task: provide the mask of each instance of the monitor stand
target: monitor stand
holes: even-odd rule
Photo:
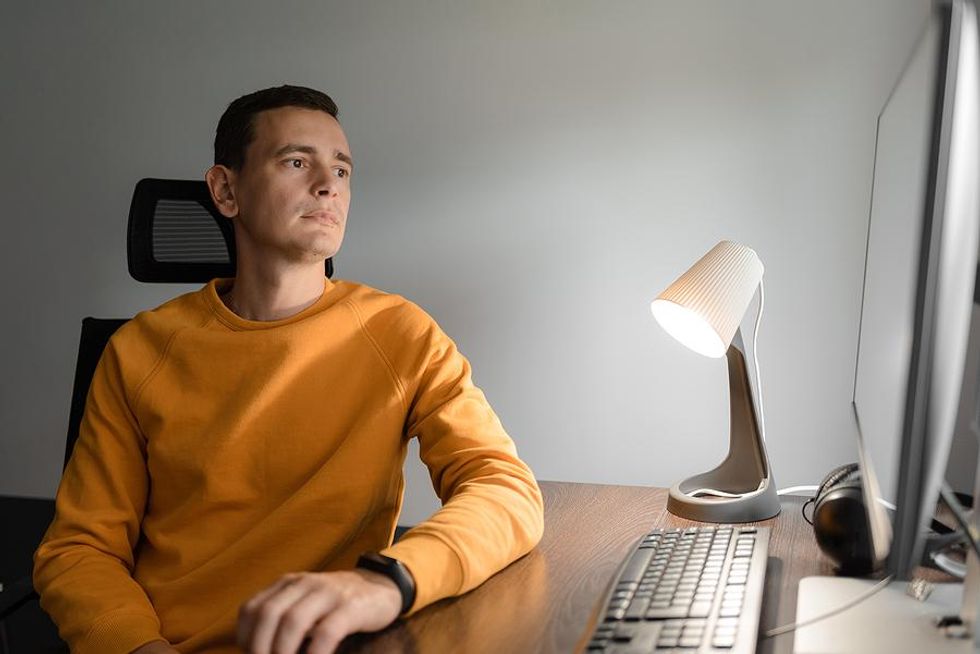
[[[878,653],[913,652],[937,654],[974,652],[972,638],[951,638],[935,625],[935,618],[959,614],[963,597],[963,583],[938,583],[926,601],[920,601],[906,594],[907,581],[893,581],[888,586],[862,602],[838,614],[795,630],[794,654]],[[846,604],[876,584],[876,580],[835,577],[806,577],[801,580],[798,588],[796,622],[803,621]]]

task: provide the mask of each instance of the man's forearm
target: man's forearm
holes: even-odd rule
[[[485,485],[470,483],[431,517],[411,530],[397,543],[381,552],[401,561],[409,568],[416,580],[417,596],[411,613],[441,598],[467,592],[529,551],[539,542],[543,531],[543,505],[537,484],[532,478],[523,480],[510,479],[507,484],[498,479]]]

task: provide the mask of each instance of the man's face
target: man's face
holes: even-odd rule
[[[337,120],[322,111],[293,107],[285,107],[261,112],[253,118],[254,139],[247,148],[241,171],[228,171],[233,201],[220,208],[225,215],[235,220],[239,256],[294,263],[313,263],[334,256],[342,244],[350,201],[350,180],[352,164],[348,142]]]

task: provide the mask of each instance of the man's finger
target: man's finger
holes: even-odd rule
[[[309,591],[309,585],[300,577],[287,580],[273,592],[256,602],[249,602],[249,609],[244,609],[240,621],[245,623],[240,626],[244,640],[240,644],[243,649],[250,654],[269,654],[271,646],[281,615],[294,603]]]
[[[309,633],[311,640],[306,654],[333,654],[340,643],[346,636],[360,629],[350,604],[343,604],[315,625]]]
[[[341,599],[341,594],[334,588],[327,584],[320,584],[311,590],[291,605],[280,618],[272,644],[272,652],[297,652],[303,640],[314,625],[337,607]]]
[[[287,585],[292,583],[298,578],[298,574],[293,573],[281,577],[273,583],[253,596],[240,607],[236,635],[238,645],[243,648],[247,646],[249,637],[254,627],[256,609],[269,597]]]

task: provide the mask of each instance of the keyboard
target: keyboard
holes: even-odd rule
[[[617,654],[648,652],[663,654],[667,652],[745,654],[755,653],[760,619],[770,530],[765,527],[723,525],[673,529],[655,529],[640,539],[624,561],[607,594],[599,621],[586,648],[586,652]]]

